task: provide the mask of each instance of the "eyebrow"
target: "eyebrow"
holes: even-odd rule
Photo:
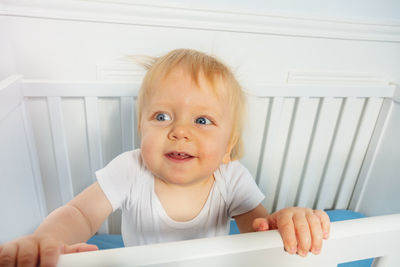
[[[210,113],[215,120],[215,116],[216,117],[219,119],[223,117],[225,115],[222,113],[220,113],[214,110],[212,110],[207,106],[199,104],[190,106],[200,110],[200,115],[207,115],[207,113]],[[152,109],[150,110],[152,113],[158,111],[165,109],[162,107],[168,106],[168,103],[166,102],[155,102],[154,104],[157,108]]]

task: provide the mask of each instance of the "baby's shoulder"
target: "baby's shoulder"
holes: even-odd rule
[[[233,161],[226,164],[221,164],[218,170],[219,170],[220,174],[225,178],[231,180],[231,178],[238,178],[241,176],[246,175],[250,175],[249,171],[248,170],[241,162],[236,160],[237,161]]]

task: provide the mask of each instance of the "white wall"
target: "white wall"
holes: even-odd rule
[[[10,36],[9,31],[10,29],[5,27],[6,23],[6,17],[0,17],[0,71],[0,81],[16,73],[15,61],[13,55],[12,43],[9,37]]]

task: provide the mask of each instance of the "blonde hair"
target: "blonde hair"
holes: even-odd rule
[[[149,96],[151,96],[152,85],[156,80],[165,78],[171,70],[179,66],[189,74],[197,86],[200,72],[214,90],[218,96],[221,92],[221,88],[216,86],[216,82],[222,80],[226,89],[228,98],[230,102],[231,110],[233,114],[233,123],[230,140],[231,144],[234,144],[230,156],[231,160],[236,160],[242,157],[244,148],[243,147],[242,133],[245,114],[245,95],[241,87],[230,69],[216,58],[205,53],[190,49],[176,49],[161,57],[157,58],[148,58],[147,62],[142,61],[142,65],[148,70],[143,80],[138,96],[138,125],[140,131],[140,123],[142,114],[142,110]]]

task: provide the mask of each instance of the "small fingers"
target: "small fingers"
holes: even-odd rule
[[[305,257],[308,253],[309,252],[311,247],[312,241],[311,233],[309,223],[305,215],[301,213],[295,213],[293,217],[294,226],[296,233],[298,245],[298,249],[297,253],[301,256]]]
[[[329,238],[330,230],[330,219],[326,212],[325,212],[322,210],[314,210],[314,214],[320,219],[320,222],[322,227],[323,237],[324,239],[328,239]]]
[[[16,264],[16,258],[18,251],[18,245],[15,243],[9,243],[5,245],[4,245],[1,250],[0,253],[0,266],[2,267],[11,266],[15,266]]]
[[[283,241],[285,249],[288,253],[293,254],[297,252],[297,241],[295,229],[293,221],[292,216],[291,214],[285,214],[277,220],[277,226]]]
[[[267,231],[269,229],[267,220],[264,218],[257,218],[253,220],[252,227],[254,231]]]
[[[311,211],[312,212],[307,212],[306,216],[310,229],[312,239],[311,252],[314,254],[319,254],[321,250],[322,246],[323,235],[322,230],[322,226],[319,217],[317,216]]]
[[[63,246],[62,244],[52,239],[44,239],[40,244],[40,249],[39,247],[40,253],[40,266],[48,267],[52,266],[56,266],[56,265]]]
[[[38,244],[31,239],[29,241],[29,239],[22,242],[19,245],[19,247],[17,259],[17,266],[22,266],[24,267],[29,266],[33,266],[31,267],[37,266],[38,260]]]
[[[70,253],[85,252],[89,251],[93,251],[98,250],[98,247],[95,245],[84,243],[76,243],[78,244],[68,245],[70,246],[65,246],[64,249],[63,253],[67,254]]]

